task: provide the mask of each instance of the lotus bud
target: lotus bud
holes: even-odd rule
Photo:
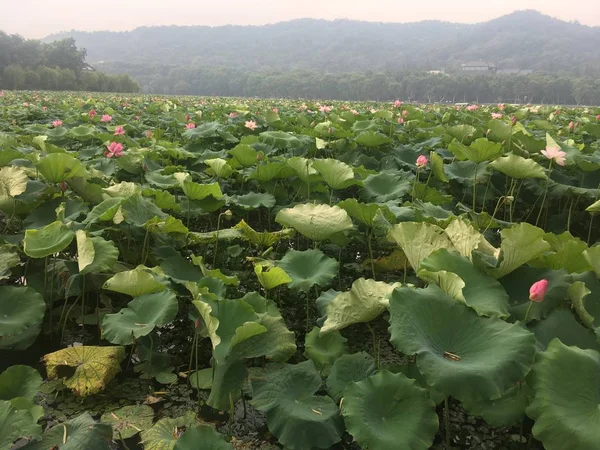
[[[513,116],[512,119],[512,124],[513,126],[517,124],[518,120],[516,116]]]
[[[504,196],[503,199],[503,203],[509,205],[507,204],[511,204],[514,200],[514,196]]]
[[[233,214],[231,210],[229,209],[222,213],[223,216],[226,220],[230,220],[233,216]]]
[[[542,302],[547,292],[549,283],[547,279],[543,279],[531,285],[529,292],[530,293],[529,297],[530,301],[537,302]]]
[[[571,121],[568,126],[569,131],[572,132],[574,131],[576,126],[574,122],[572,121]]]
[[[420,169],[428,165],[429,161],[429,160],[426,156],[422,155],[421,155],[417,158],[416,163],[416,165],[418,169]]]

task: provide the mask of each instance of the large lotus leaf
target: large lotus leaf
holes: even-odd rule
[[[113,411],[107,412],[102,415],[100,421],[111,426],[113,430],[113,434],[115,438],[124,439],[128,439],[143,431],[152,427],[154,415],[153,409],[147,405],[138,405],[136,406],[126,406]]]
[[[126,308],[121,309],[119,313],[105,315],[102,324],[102,333],[103,337],[113,344],[124,345],[128,345],[133,344],[134,340],[147,335],[157,327],[163,326],[174,320],[178,310],[178,304],[177,299],[173,291],[166,290],[164,291],[142,295],[129,302]]]
[[[18,347],[23,341],[27,341],[26,346],[32,345],[31,335],[35,338],[39,332],[39,329],[45,314],[46,305],[42,296],[36,291],[29,287],[5,286],[0,286],[0,348],[4,349]]]
[[[504,157],[500,157],[487,166],[493,169],[515,179],[535,178],[540,179],[547,179],[547,175],[546,175],[543,167],[531,159],[527,159],[512,153]]]
[[[135,297],[146,294],[149,294],[165,290],[166,286],[153,270],[141,265],[132,270],[120,272],[116,274],[104,283],[103,288],[115,292],[117,292]]]
[[[265,271],[265,267],[259,264],[257,264],[254,268],[255,273],[261,285],[264,289],[269,290],[282,285],[291,283],[293,281],[290,277],[285,270],[279,267],[273,267]]]
[[[355,139],[356,143],[364,146],[370,148],[377,147],[391,142],[391,139],[387,136],[379,132],[375,131],[364,131],[358,135]]]
[[[342,329],[350,325],[357,323],[367,323],[373,320],[386,310],[388,303],[387,299],[398,283],[390,285],[384,282],[380,282],[370,279],[360,278],[353,283],[351,289],[346,292],[339,293],[331,300],[327,306],[326,313],[327,317],[320,331],[321,334],[325,334]]]
[[[139,195],[142,193],[142,189],[140,185],[133,182],[122,181],[107,188],[103,188],[102,190],[104,194],[103,196],[105,199],[112,198],[126,198]]]
[[[187,411],[183,416],[172,418],[164,418],[156,422],[153,427],[141,433],[141,440],[145,450],[173,450],[179,438],[186,430],[191,429],[200,424],[196,417],[195,413],[191,411]]]
[[[446,130],[446,133],[457,140],[461,142],[470,141],[477,132],[476,128],[470,125],[466,124],[462,124],[460,125],[456,125],[451,127]]]
[[[15,365],[7,368],[0,376],[0,400],[4,400],[9,401],[18,397],[33,401],[42,384],[42,379],[38,371],[31,367],[23,365]]]
[[[344,189],[356,183],[352,167],[336,159],[319,159],[312,162],[312,167],[319,172],[329,187],[335,190]]]
[[[151,232],[159,234],[181,234],[186,235],[189,233],[189,229],[185,226],[181,220],[176,218],[169,215],[165,218],[154,217],[143,224],[143,228]]]
[[[38,230],[26,230],[23,244],[25,253],[32,258],[44,258],[64,250],[72,241],[76,234],[68,228],[60,221],[56,221]]]
[[[459,400],[472,399],[495,399],[500,397],[513,385],[524,377],[530,370],[536,352],[534,335],[517,324],[509,324],[499,319],[479,317],[475,312],[445,294],[434,284],[424,289],[398,288],[392,293],[390,300],[390,322],[391,342],[402,352],[409,355],[416,354],[416,364],[428,384],[436,389]]]
[[[204,184],[200,184],[186,180],[184,180],[182,184],[183,191],[186,196],[187,197],[192,200],[201,200],[211,196],[217,199],[221,199],[223,196],[223,194],[218,183]]]
[[[497,427],[502,427],[511,426],[517,424],[523,420],[525,416],[525,410],[530,403],[533,394],[531,388],[523,382],[519,382],[508,390],[503,396],[498,399],[492,400],[480,400],[463,402],[463,405],[469,414],[482,417],[488,424]]]
[[[81,346],[67,348],[45,355],[41,360],[46,364],[48,379],[64,378],[63,383],[79,396],[83,397],[95,394],[103,390],[120,370],[120,363],[125,357],[125,347],[117,346],[102,347],[92,346]]]
[[[282,369],[270,373],[264,377],[252,379],[253,396],[252,405],[259,410],[267,412],[267,424],[269,429],[282,445],[291,450],[327,449],[341,440],[343,432],[343,422],[336,404],[328,397],[313,395],[320,389],[322,382],[321,378],[311,360],[295,365],[287,365]]]
[[[40,160],[36,166],[41,175],[47,180],[54,183],[60,183],[68,179],[76,177],[85,177],[87,174],[85,167],[81,162],[70,154],[62,153],[52,153]]]
[[[16,166],[9,167],[2,167],[0,170],[0,198],[14,197],[25,192],[26,190],[29,179],[23,169]]]
[[[495,278],[499,279],[507,275],[516,269],[530,261],[539,257],[545,252],[551,249],[550,244],[544,240],[545,231],[528,223],[524,222],[511,228],[502,230],[501,235],[502,240],[500,249],[499,264],[497,268],[490,272]]]
[[[572,279],[576,280],[569,288],[568,294],[574,308],[582,323],[586,326],[590,328],[600,327],[600,281],[595,278],[593,272],[587,272],[583,274],[574,274]]]
[[[305,337],[305,356],[313,361],[318,369],[328,371],[337,359],[344,354],[348,353],[347,339],[342,336],[339,332],[331,332],[323,336],[319,332],[319,327],[314,327]]]
[[[165,219],[167,215],[151,201],[139,195],[133,195],[124,200],[119,211],[112,220],[118,223],[117,218],[120,213],[124,221],[129,224],[139,227],[143,227],[147,222],[157,217]]]
[[[293,148],[297,148],[302,146],[302,142],[294,135],[290,133],[282,131],[267,131],[260,133],[259,138],[260,142],[263,142],[274,147],[282,149]]]
[[[460,159],[466,159],[476,163],[480,163],[493,160],[499,157],[503,154],[503,147],[501,143],[492,142],[484,138],[477,139],[468,146],[459,143],[455,141],[452,142],[448,149],[454,153]]]
[[[11,270],[10,269],[16,266],[20,263],[20,256],[16,251],[16,247],[7,244],[5,245],[0,245],[0,281],[9,278],[11,274]]]
[[[302,291],[307,291],[314,285],[323,287],[329,284],[338,273],[339,263],[334,259],[327,257],[324,253],[317,249],[311,249],[303,251],[289,250],[278,264],[291,277],[292,281],[288,286],[292,289]]]
[[[99,204],[95,206],[88,214],[86,218],[82,223],[89,225],[93,224],[99,221],[112,221],[124,200],[123,198],[118,197],[112,198],[112,197],[103,201]]]
[[[583,252],[583,256],[588,264],[590,265],[598,278],[600,279],[600,245],[596,245],[588,249]]]
[[[275,179],[287,179],[295,175],[294,171],[291,167],[286,164],[277,162],[269,162],[265,164],[258,165],[253,172],[249,176],[250,179],[255,179],[262,183],[266,183],[271,181]]]
[[[528,321],[535,320],[539,320],[547,316],[550,311],[565,302],[568,296],[568,290],[569,286],[572,282],[571,276],[564,270],[557,271],[543,268],[536,268],[528,266],[523,266],[514,271],[507,276],[499,280],[502,285],[509,296],[509,312],[511,316],[519,320],[524,320],[526,312],[529,308]],[[529,289],[536,282],[544,279],[549,280],[548,289],[543,302],[534,302],[532,306],[529,297]]]
[[[257,163],[257,156],[258,152],[253,148],[249,145],[244,144],[240,144],[227,152],[243,167],[249,167]]]
[[[597,380],[600,369],[600,353],[592,350],[583,350],[577,347],[568,347],[557,339],[553,339],[548,346],[546,351],[538,355],[533,371],[534,400],[527,410],[527,415],[536,421],[532,430],[535,438],[541,441],[547,450],[589,450],[597,447],[600,440],[600,385]]]
[[[425,450],[430,448],[439,426],[434,402],[430,399],[426,390],[418,386],[415,381],[402,374],[393,374],[385,370],[362,381],[350,384],[344,393],[343,413],[348,431],[359,445],[364,448],[383,450]]]
[[[566,308],[556,308],[549,313],[546,319],[533,322],[529,327],[536,337],[538,348],[543,352],[554,338],[558,338],[565,344],[570,346],[574,345],[584,349],[598,349],[599,347],[596,337],[593,331],[581,325],[570,310]],[[576,282],[575,284],[582,282]]]
[[[112,241],[107,241],[100,237],[89,237],[86,232],[82,230],[77,230],[76,235],[79,273],[83,274],[104,272],[112,269],[117,261],[119,252]]]
[[[422,261],[435,251],[443,248],[449,250],[455,250],[454,246],[450,239],[443,229],[436,225],[423,222],[403,222],[394,226],[389,233],[389,238],[400,246],[404,252],[410,264],[415,270],[419,269]]]
[[[197,450],[201,444],[202,450],[233,450],[233,445],[225,440],[225,436],[219,433],[210,425],[199,425],[197,426],[185,431],[177,441],[173,450]]]
[[[241,195],[237,195],[230,198],[230,201],[235,205],[243,209],[248,211],[256,209],[261,207],[272,208],[276,204],[276,200],[274,196],[268,193],[264,193],[248,192],[247,194]]]
[[[367,204],[358,202],[355,198],[350,198],[338,203],[337,206],[345,210],[349,214],[351,218],[356,220],[368,227],[374,227],[378,214],[383,216],[387,220],[390,222],[395,222],[395,217],[391,212],[387,206],[374,203]]]
[[[372,356],[364,352],[349,354],[343,355],[334,362],[326,382],[328,394],[337,402],[341,400],[347,387],[353,383],[361,381],[367,378],[376,372],[376,366],[375,361]]]
[[[552,233],[546,233],[543,239],[551,245],[551,251],[544,254],[534,261],[530,261],[530,265],[537,267],[545,267],[557,270],[564,269],[571,273],[575,272],[580,273],[592,270],[591,266],[582,253],[588,249],[587,243],[575,237],[569,232],[565,232],[559,235]]]
[[[315,241],[321,241],[330,238],[339,233],[352,229],[352,222],[346,211],[336,206],[331,206],[320,204],[300,204],[292,208],[287,208],[280,210],[275,219],[279,224],[293,228],[301,234]]]
[[[255,245],[266,247],[268,247],[284,239],[289,239],[295,234],[294,230],[290,228],[275,232],[258,232],[251,227],[243,220],[242,220],[232,228],[239,233],[242,239],[246,240]]]
[[[368,200],[374,201],[378,203],[384,203],[392,200],[396,200],[409,193],[412,188],[412,183],[409,179],[403,178],[401,174],[397,172],[384,171],[384,172],[369,175],[363,182],[364,188],[361,193],[361,196]]]
[[[455,217],[444,230],[457,251],[463,256],[472,261],[472,253],[475,249],[486,255],[497,257],[498,252],[474,226],[459,217]]]
[[[319,179],[319,172],[312,167],[312,161],[308,159],[300,157],[294,157],[286,160],[287,164],[294,170],[296,175],[302,182],[306,183],[313,179]]]
[[[421,264],[420,277],[423,270],[431,272],[438,272],[443,270],[457,274],[463,280],[465,285],[462,290],[466,305],[475,310],[479,316],[483,316],[505,318],[509,316],[508,309],[508,303],[509,297],[501,284],[491,276],[481,271],[476,267],[465,257],[442,248],[429,255]]]
[[[43,434],[41,440],[31,442],[23,448],[27,450],[47,450],[51,449],[70,450],[110,450],[113,436],[111,426],[95,422],[89,413],[85,412],[79,416],[51,428]]]
[[[229,165],[227,161],[221,158],[214,158],[212,159],[208,159],[204,160],[204,163],[209,166],[212,172],[219,178],[229,178],[233,172],[233,168]]]
[[[13,448],[12,443],[21,438],[38,438],[41,434],[41,427],[36,424],[30,412],[24,409],[17,409],[8,401],[0,400],[0,450],[9,450]]]

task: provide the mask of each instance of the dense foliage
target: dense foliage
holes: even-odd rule
[[[11,89],[79,90],[109,92],[136,92],[140,89],[136,82],[126,75],[109,75],[99,72],[86,70],[90,67],[85,63],[86,50],[77,48],[75,40],[71,38],[67,38],[49,43],[43,43],[37,40],[26,40],[17,35],[8,35],[0,30],[0,88]]]
[[[0,450],[16,442],[26,450],[193,449],[271,448],[275,443],[291,450],[336,449],[520,448],[590,450],[600,439],[600,351],[600,231],[594,219],[600,210],[600,108],[557,108],[503,105],[456,107],[396,103],[319,103],[295,101],[3,92],[0,103]],[[482,446],[478,431],[487,427],[495,438]]]

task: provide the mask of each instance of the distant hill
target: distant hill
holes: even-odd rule
[[[522,69],[580,76],[596,76],[600,74],[600,27],[590,27],[558,20],[533,11],[521,11],[487,22],[473,25],[431,21],[403,24],[338,20],[332,21],[303,19],[262,26],[190,26],[141,27],[129,32],[86,32],[74,31],[48,36],[46,42],[71,37],[75,38],[78,46],[87,49],[88,62],[121,71],[128,66],[161,66],[165,67],[188,66],[218,67],[254,71],[275,71],[304,70],[333,73],[374,71],[459,70],[461,63],[474,60],[483,60],[493,63],[500,69]]]

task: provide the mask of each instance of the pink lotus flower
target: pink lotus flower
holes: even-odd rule
[[[145,133],[146,137],[149,139],[153,137],[153,132],[151,130],[147,130]]]
[[[513,116],[511,120],[512,120],[512,125],[515,126],[517,124],[518,120],[519,119],[515,116]]]
[[[465,108],[469,111],[475,111],[479,109],[479,106],[477,105],[470,105]]]
[[[189,122],[191,118],[192,117],[188,114],[186,114],[185,119],[186,122]]]
[[[503,111],[505,108],[505,104],[501,103],[500,103],[497,105],[499,109]]]
[[[360,114],[359,113],[357,110],[353,109],[352,108],[351,113],[356,116]]]
[[[101,122],[106,123],[111,121],[112,120],[112,116],[108,115],[109,114],[104,114],[101,118]]]
[[[231,118],[235,118],[239,115],[235,112],[231,112],[230,114],[229,112],[229,117]]]
[[[278,108],[273,108],[272,111],[276,114],[280,113],[279,112]]]
[[[257,125],[255,121],[251,120],[245,122],[245,127],[251,130],[255,130],[257,127]]]
[[[195,123],[191,122],[187,124],[186,123],[185,129],[192,129],[196,128],[196,127]]]
[[[393,106],[397,108],[401,106],[402,106],[403,102],[398,99],[394,102]]]
[[[599,113],[596,117],[597,120],[600,121],[600,115]]]
[[[404,110],[402,111],[402,115],[404,118],[408,117],[409,113],[408,110]]]
[[[61,127],[63,124],[64,123],[60,120],[56,120],[52,122],[52,126],[56,128],[57,127]]]
[[[565,166],[566,162],[566,152],[563,151],[556,147],[546,147],[546,149],[540,151],[546,158],[550,160],[554,160],[557,164],[561,166]]]
[[[114,135],[117,136],[125,135],[126,132],[125,131],[123,127],[124,126],[116,126],[114,131]]]
[[[88,117],[91,119],[93,119],[95,116],[96,118],[97,112],[93,109],[88,112]]]
[[[503,118],[503,114],[499,113],[491,113],[492,119],[501,119]]]
[[[397,121],[399,124],[404,124],[404,119],[401,117],[399,117]]]
[[[416,163],[416,165],[418,169],[420,169],[427,166],[429,162],[429,160],[426,156],[422,155],[421,155],[417,158]]]
[[[4,97],[5,93],[2,91],[0,91],[0,97]]]
[[[576,126],[574,122],[572,121],[571,121],[568,126],[569,131],[574,131]]]
[[[322,105],[323,106],[319,106],[319,111],[323,113],[327,113],[331,112],[331,108],[330,106]]]
[[[554,114],[557,116],[561,114],[561,110],[560,109],[556,109],[558,110],[555,110]]]
[[[458,105],[454,108],[458,111],[461,111],[462,109],[463,108],[459,105]]]
[[[115,142],[113,142],[108,145],[107,144],[107,149],[104,154],[107,158],[111,158],[113,157],[118,158],[125,155],[122,154],[123,150],[123,145],[119,143]]]
[[[530,295],[529,296],[529,300],[535,302],[542,302],[547,292],[549,283],[547,279],[543,279],[538,281],[531,286],[529,291]]]

